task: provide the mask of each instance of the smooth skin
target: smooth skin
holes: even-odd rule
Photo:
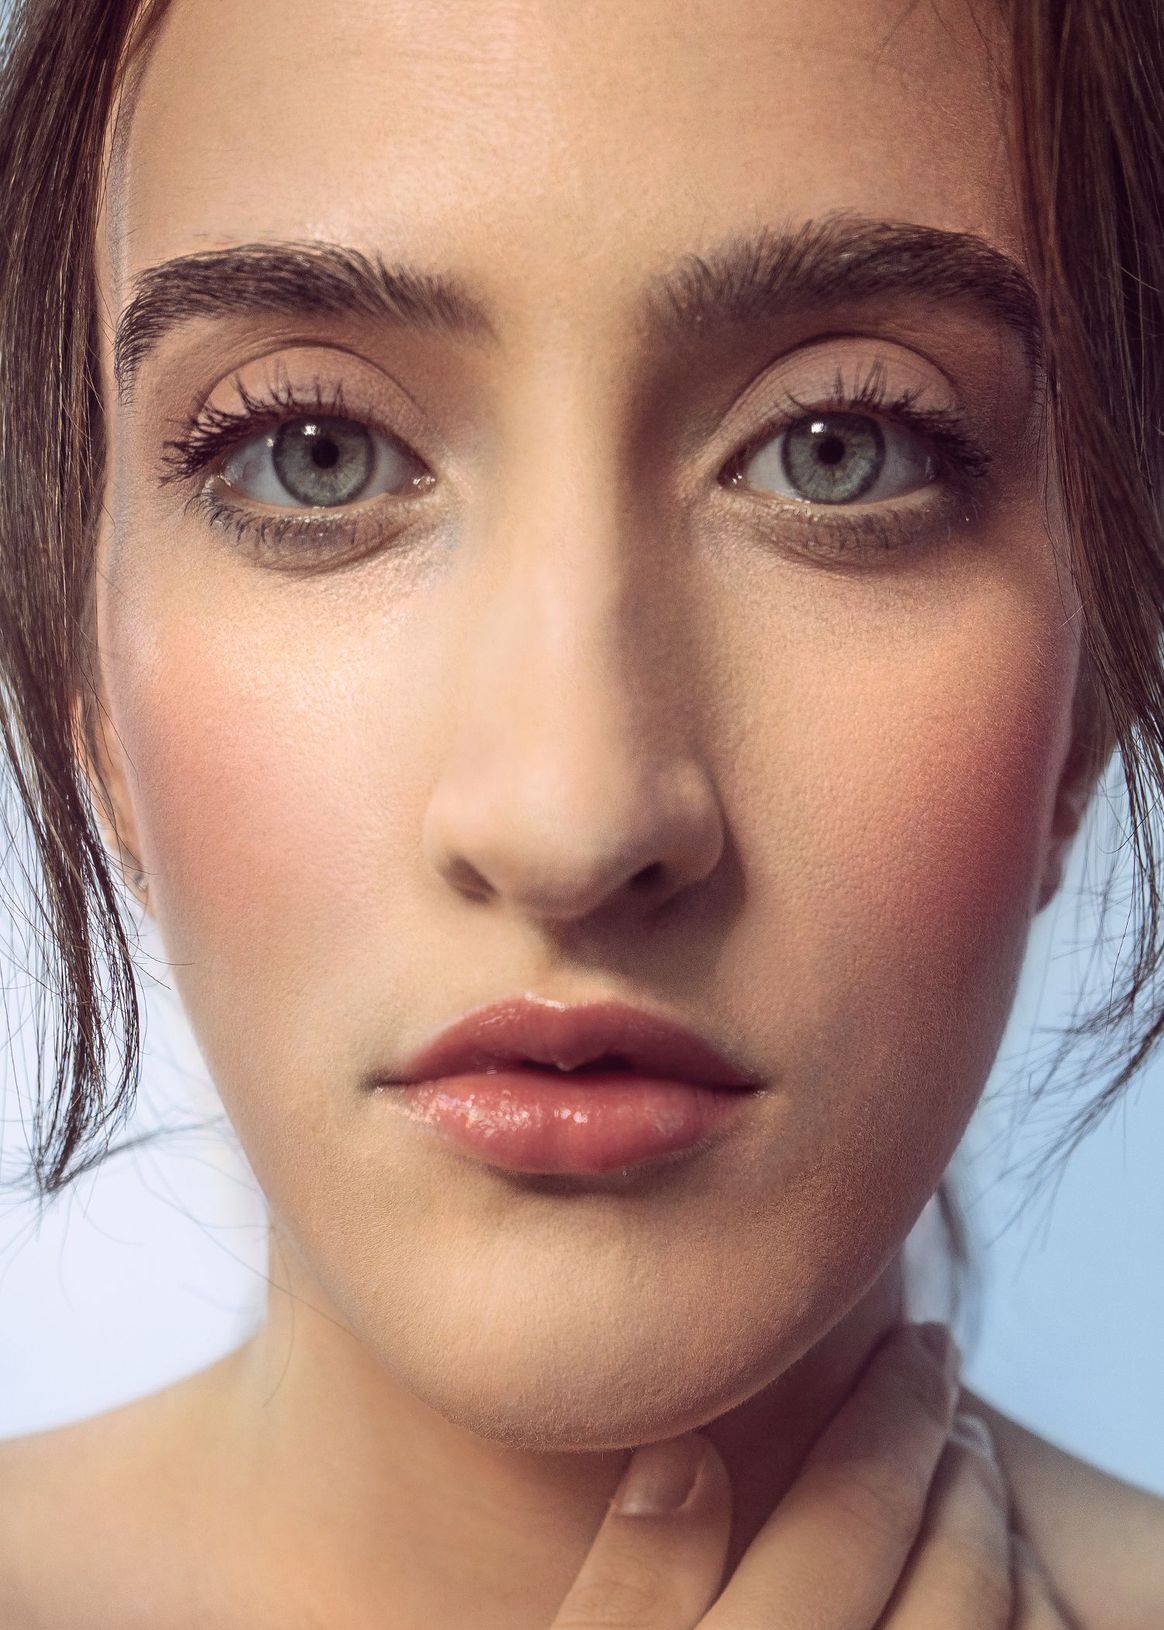
[[[29,1623],[291,1630],[547,1630],[588,1562],[619,1546],[603,1519],[631,1449],[699,1432],[717,1453],[732,1494],[723,1562],[733,1606],[710,1607],[726,1508],[689,1527],[684,1593],[658,1610],[784,1630],[871,1630],[918,1534],[928,1555],[892,1610],[907,1625],[957,1531],[978,1532],[995,1572],[1017,1526],[1084,1630],[1123,1630],[1164,1601],[1160,1505],[991,1413],[1017,1516],[981,1505],[972,1455],[945,1461],[931,1529],[919,1493],[942,1452],[938,1419],[864,1392],[887,1479],[909,1478],[914,1497],[843,1575],[829,1545],[852,1482],[816,1474],[786,1508],[807,1457],[909,1306],[900,1253],[978,1103],[1011,1008],[1032,918],[1053,894],[1094,782],[1088,689],[1052,489],[1044,510],[1038,384],[1013,333],[980,305],[895,293],[826,300],[662,342],[644,303],[658,279],[742,235],[848,214],[970,235],[1022,265],[995,64],[1004,47],[991,6],[878,0],[174,0],[111,158],[98,241],[109,461],[95,585],[110,844],[146,872],[148,910],[214,1082],[271,1207],[271,1293],[265,1319],[238,1351],[149,1400],[4,1451],[0,1568]],[[522,992],[570,1004],[615,996],[694,1026],[771,1085],[721,1137],[667,1165],[572,1184],[527,1181],[459,1157],[366,1086],[465,1010]],[[369,309],[237,310],[243,279],[144,354],[131,393],[114,388],[114,332],[157,269],[178,257],[285,243],[331,245],[458,280],[489,315],[491,333],[391,324]],[[296,516],[259,433],[175,482],[171,444],[284,389],[320,393],[396,447],[396,477],[346,505],[370,551],[341,565],[318,516],[311,570],[271,530]],[[853,392],[879,370],[891,395],[948,415],[990,459],[972,497],[886,414],[886,482],[839,515],[779,480],[775,430],[728,482],[727,467],[786,404]],[[1001,1601],[963,1573],[950,1597],[968,1628],[992,1630]],[[653,1521],[635,1541],[675,1564],[675,1547]],[[909,529],[909,546],[884,549],[887,516]]]

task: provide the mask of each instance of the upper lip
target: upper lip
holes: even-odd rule
[[[529,997],[520,997],[485,1005],[449,1024],[404,1064],[394,1081],[416,1083],[443,1076],[496,1071],[525,1062],[571,1070],[613,1054],[611,1069],[622,1067],[636,1073],[712,1086],[756,1087],[761,1084],[730,1061],[704,1038],[676,1022],[617,1001],[604,1001],[572,1006]]]

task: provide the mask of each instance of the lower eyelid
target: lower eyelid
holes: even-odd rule
[[[232,547],[268,563],[307,570],[326,568],[392,548],[414,519],[414,504],[409,498],[391,500],[395,508],[386,516],[379,500],[373,499],[366,505],[338,506],[329,511],[287,508],[260,510],[252,504],[232,504],[208,483],[192,495],[186,509],[199,513],[205,525],[227,537]]]
[[[922,501],[898,500],[859,505],[814,506],[809,503],[744,495],[751,514],[762,533],[768,533],[775,551],[823,565],[873,564],[951,548],[984,516],[978,496],[939,480],[920,490]]]

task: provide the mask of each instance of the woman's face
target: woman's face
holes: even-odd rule
[[[883,1271],[940,1178],[991,1069],[1033,917],[1054,882],[1079,630],[1039,502],[1038,390],[1021,334],[1022,301],[986,280],[1021,252],[991,61],[1005,47],[990,8],[875,0],[597,0],[590,5],[413,0],[176,0],[156,42],[103,208],[99,271],[108,315],[109,486],[96,585],[110,765],[124,835],[149,871],[152,910],[196,1037],[311,1295],[411,1390],[446,1417],[508,1441],[594,1448],[642,1440],[725,1411],[800,1357]],[[617,997],[695,1027],[768,1083],[722,1139],[672,1164],[566,1184],[536,1183],[460,1156],[365,1085],[467,1009],[521,992],[569,1003]],[[335,298],[309,310],[303,276],[269,277],[286,244],[325,243],[456,282],[470,307],[425,320]],[[276,253],[203,268],[134,323],[114,389],[112,332],[149,271],[175,259],[246,245]],[[270,447],[271,420],[315,407],[356,425],[314,461],[302,427]],[[735,303],[694,302],[695,272],[724,269],[734,250]],[[925,230],[845,251],[845,235],[880,220]]]

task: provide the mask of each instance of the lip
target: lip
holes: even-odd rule
[[[444,1028],[401,1067],[397,1082],[415,1084],[447,1076],[486,1073],[531,1063],[566,1071],[576,1070],[609,1054],[615,1055],[631,1073],[721,1088],[757,1088],[763,1083],[744,1072],[704,1038],[683,1025],[615,1000],[571,1005],[523,996],[478,1008]]]
[[[616,1001],[572,1006],[524,997],[480,1007],[442,1030],[404,1065],[398,1076],[377,1083],[398,1088],[391,1098],[407,1117],[488,1164],[513,1172],[593,1174],[660,1160],[707,1144],[763,1086],[697,1033],[664,1018]]]

